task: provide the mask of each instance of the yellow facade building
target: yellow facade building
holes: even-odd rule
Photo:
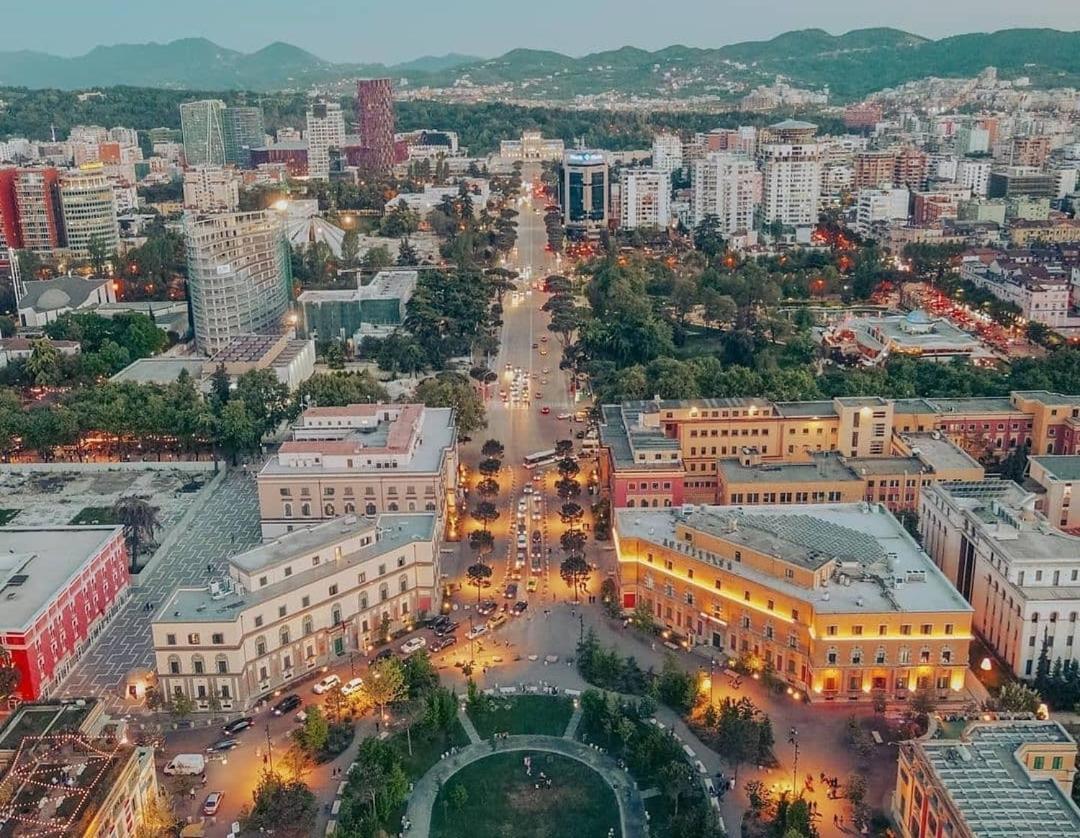
[[[656,621],[691,646],[705,646],[710,656],[741,660],[753,668],[771,671],[813,701],[905,700],[918,690],[928,690],[939,700],[955,699],[964,687],[973,610],[886,508],[862,502],[782,506],[685,506],[666,509],[617,509],[614,531],[622,606],[625,610],[646,609]]]

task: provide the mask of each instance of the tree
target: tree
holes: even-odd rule
[[[580,471],[580,466],[577,461],[570,457],[566,457],[556,462],[556,468],[558,472],[563,479],[570,479],[576,476]]]
[[[419,264],[419,257],[417,251],[411,244],[408,238],[404,236],[399,245],[398,254],[396,264],[402,267],[410,267]]]
[[[997,697],[998,704],[1002,710],[1019,713],[1035,713],[1042,702],[1040,693],[1021,681],[1007,681],[1001,687]]]
[[[661,769],[660,774],[661,785],[665,794],[672,800],[674,815],[678,815],[680,801],[684,796],[688,796],[693,790],[695,785],[695,778],[689,765],[683,759],[670,762]]]
[[[424,721],[428,726],[442,734],[443,742],[447,741],[451,729],[457,717],[458,708],[455,694],[450,690],[443,687],[436,687],[428,692],[425,697],[425,704]]]
[[[138,557],[142,547],[151,542],[156,532],[160,527],[159,508],[151,505],[147,500],[133,496],[125,496],[117,499],[111,510],[114,521],[124,527],[124,536],[128,549],[130,566],[134,568],[138,567]]]
[[[459,782],[450,789],[448,797],[450,803],[456,811],[462,811],[468,803],[469,795],[467,790],[464,784]]]
[[[387,658],[375,662],[369,667],[368,676],[360,688],[372,705],[379,707],[380,715],[384,715],[386,706],[400,699],[405,693],[406,688],[404,671],[401,662],[396,658]]]
[[[14,694],[21,678],[21,674],[9,652],[6,648],[0,647],[0,701],[6,701]]]
[[[751,780],[745,784],[745,789],[750,807],[754,815],[760,817],[764,811],[770,807],[772,803],[772,793],[768,786],[760,780]]]
[[[394,264],[394,260],[388,248],[384,245],[378,245],[369,249],[364,255],[362,260],[362,264],[364,268],[377,271],[389,267]]]
[[[315,766],[317,751],[313,751],[300,741],[304,732],[300,729],[293,732],[294,740],[285,751],[280,760],[275,762],[275,768],[280,766],[282,773],[296,781],[302,781]]]
[[[499,518],[500,514],[494,503],[490,501],[479,501],[471,513],[474,519],[482,523],[484,530],[487,531],[491,523]]]
[[[573,586],[575,602],[578,602],[579,589],[585,584],[591,573],[591,567],[582,555],[576,553],[568,556],[560,565],[560,575],[567,585]]]
[[[31,354],[26,363],[26,369],[35,384],[40,387],[48,386],[58,383],[62,377],[61,370],[61,356],[59,351],[49,338],[39,338],[31,342]]]
[[[570,479],[559,479],[555,485],[556,491],[559,498],[564,501],[570,501],[579,496],[581,492],[581,487],[578,481]]]
[[[581,520],[584,514],[583,508],[578,504],[574,502],[567,502],[562,505],[560,509],[560,517],[563,523],[566,524],[572,528],[577,523]]]
[[[602,604],[605,610],[610,617],[620,617],[622,610],[619,599],[619,592],[617,583],[611,577],[607,577],[602,581],[600,589],[600,595]]]
[[[487,458],[480,461],[478,468],[479,473],[486,478],[492,477],[498,473],[502,467],[502,463],[499,459],[491,458]]]
[[[325,693],[324,705],[325,711],[329,720],[335,723],[340,722],[350,704],[346,695],[342,691],[340,685],[336,685]]]
[[[864,776],[856,772],[853,772],[848,775],[844,785],[844,795],[856,808],[864,801],[867,791],[867,782]]]
[[[223,362],[220,362],[210,377],[210,401],[215,413],[219,415],[230,399],[232,387],[230,377]]]
[[[563,550],[569,553],[579,552],[583,551],[587,540],[585,534],[579,530],[569,530],[560,535],[560,544]]]
[[[406,688],[409,698],[416,699],[424,696],[435,688],[439,682],[438,673],[427,651],[419,650],[409,656],[404,662],[403,669]]]
[[[477,482],[476,486],[476,490],[481,497],[490,499],[498,495],[500,487],[498,482],[492,478],[488,477]]]
[[[239,456],[253,450],[258,446],[261,435],[259,429],[248,412],[245,402],[239,399],[231,399],[223,408],[215,428],[215,435],[218,445],[231,457],[233,464],[237,464]]]
[[[911,710],[917,715],[922,716],[928,716],[935,708],[937,704],[936,698],[930,688],[923,688],[916,691],[910,701]]]
[[[341,242],[341,258],[343,265],[349,268],[356,267],[358,261],[359,251],[359,234],[354,225],[345,231]]]
[[[493,573],[492,567],[482,562],[478,562],[469,566],[466,571],[466,574],[470,584],[476,586],[477,590],[477,602],[480,602],[482,588],[485,580],[489,580]]]
[[[331,370],[340,370],[344,368],[345,364],[345,353],[343,345],[340,341],[332,340],[326,344],[323,354],[324,361]]]
[[[704,254],[710,264],[725,250],[725,243],[720,230],[719,220],[717,216],[712,214],[706,214],[694,229],[693,239],[695,249]]]
[[[502,443],[495,439],[487,439],[481,447],[481,454],[486,458],[502,458],[504,453],[504,447]]]
[[[278,774],[266,771],[263,775],[253,795],[254,804],[242,821],[244,832],[264,832],[271,831],[276,835],[291,838],[311,835],[314,829],[317,805],[315,796],[303,782],[298,780],[286,781]]]
[[[468,434],[487,426],[484,404],[479,395],[464,376],[445,375],[437,378],[426,379],[418,384],[413,394],[413,398],[429,407],[450,407],[454,408],[458,432]]]
[[[309,707],[306,711],[305,719],[301,728],[296,731],[296,738],[312,755],[317,754],[325,747],[329,734],[329,724],[322,708],[316,705]]]
[[[176,826],[179,820],[174,811],[169,797],[160,790],[155,794],[146,798],[139,819],[139,824],[135,833],[135,838],[169,838],[176,834]]]
[[[188,717],[195,709],[195,703],[185,692],[176,692],[172,697],[170,704],[170,714],[178,720],[182,720]]]

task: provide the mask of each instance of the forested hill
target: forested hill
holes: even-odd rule
[[[417,85],[445,86],[460,82],[510,85],[514,95],[567,101],[575,95],[610,92],[668,97],[731,92],[784,75],[792,84],[818,88],[828,85],[835,98],[848,99],[926,76],[967,77],[994,65],[1005,79],[1024,75],[1039,85],[1080,85],[1080,33],[1045,29],[1010,29],[992,33],[974,33],[933,40],[891,28],[858,29],[838,36],[816,29],[788,32],[767,41],[747,42],[712,48],[673,46],[652,52],[628,46],[575,58],[547,50],[516,49],[496,58],[480,59],[455,54],[423,58],[391,66],[362,62],[343,64],[326,61],[300,48],[280,42],[248,54],[226,49],[205,39],[191,38],[171,42],[97,47],[81,57],[64,58],[33,51],[0,52],[0,85],[68,90],[122,84],[181,89],[238,90],[304,90],[314,84],[361,76],[386,75]]]

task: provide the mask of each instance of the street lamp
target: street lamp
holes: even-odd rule
[[[793,798],[796,793],[796,784],[798,769],[799,747],[797,728],[791,726],[788,742],[794,745],[794,750],[792,792]]]

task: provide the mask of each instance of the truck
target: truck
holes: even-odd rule
[[[166,775],[188,776],[197,775],[204,773],[206,764],[204,755],[195,753],[183,753],[177,755],[164,766],[163,771]]]

